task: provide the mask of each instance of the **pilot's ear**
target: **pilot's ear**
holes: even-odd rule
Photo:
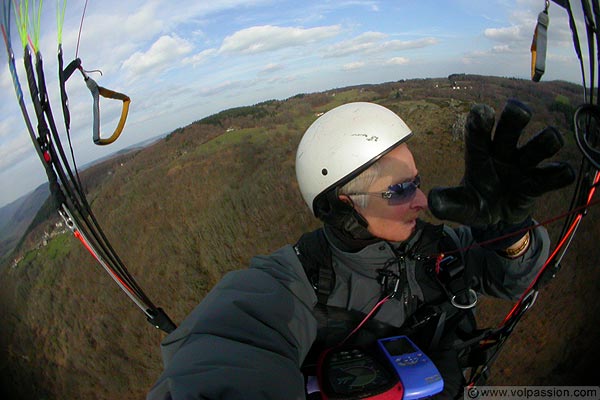
[[[352,200],[348,195],[342,194],[338,196],[338,198],[339,200],[354,208],[354,204]]]

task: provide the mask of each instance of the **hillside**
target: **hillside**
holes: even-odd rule
[[[1,231],[13,238],[9,246],[3,247],[4,255],[0,252],[0,259],[4,258],[3,263],[14,263],[21,258],[29,251],[58,234],[66,232],[61,219],[56,210],[54,198],[49,193],[48,185],[44,184],[28,195],[24,196],[2,210],[7,222]],[[124,150],[89,165],[86,169],[79,173],[85,192],[96,193],[104,181],[111,178],[115,171],[131,159],[139,151],[139,147]],[[11,222],[18,220],[28,220],[27,224],[17,225]],[[88,200],[93,201],[92,196]]]
[[[566,133],[567,146],[560,156],[577,166],[579,157],[570,128],[570,114],[581,99],[580,87],[563,82],[534,83],[515,79],[461,75],[445,78],[402,81],[335,89],[323,93],[301,94],[282,101],[270,101],[251,106],[227,110],[177,130],[156,144],[134,153],[111,169],[111,174],[83,176],[94,211],[121,258],[155,304],[164,308],[175,322],[181,321],[226,272],[246,267],[252,255],[269,253],[287,243],[294,242],[303,232],[319,226],[302,201],[295,181],[294,164],[296,147],[304,131],[319,113],[349,101],[374,101],[396,111],[416,133],[410,142],[427,193],[431,187],[459,183],[463,170],[461,124],[473,102],[487,102],[499,112],[507,98],[516,97],[529,104],[535,113],[527,132],[534,133],[550,123]],[[159,344],[164,335],[152,328],[137,309],[76,241],[66,234],[59,234],[38,250],[24,251],[19,265],[0,268],[0,322],[3,332],[0,338],[0,381],[6,398],[142,399],[162,369]],[[494,369],[491,383],[501,385],[592,385],[591,364],[599,355],[600,303],[596,302],[600,287],[598,210],[590,210],[557,278],[542,290],[537,303],[508,342]],[[564,212],[571,198],[569,189],[545,197],[538,204],[535,216],[540,222]],[[478,314],[483,325],[498,324],[512,304],[502,301],[485,300]],[[547,226],[554,240],[559,233],[561,223]],[[26,242],[35,243],[40,230],[32,230]]]
[[[49,194],[48,184],[42,184],[33,191],[6,205],[0,208],[0,260],[2,260],[17,246],[18,242],[25,233],[37,213]]]

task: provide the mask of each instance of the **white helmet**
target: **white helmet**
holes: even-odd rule
[[[402,119],[389,109],[374,103],[357,102],[343,105],[329,111],[317,119],[306,131],[299,145],[296,156],[296,174],[302,196],[313,213],[319,218],[317,204],[321,196],[332,189],[343,185],[355,177],[392,149],[407,139],[413,133]]]

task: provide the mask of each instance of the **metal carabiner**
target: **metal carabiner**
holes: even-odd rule
[[[463,303],[458,300],[458,296],[460,296],[464,293],[460,293],[452,296],[451,300],[451,304],[456,308],[465,310],[473,308],[477,304],[478,298],[477,294],[472,288],[468,288],[466,292],[467,296],[467,302]]]

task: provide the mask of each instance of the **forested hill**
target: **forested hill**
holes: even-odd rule
[[[43,184],[31,192],[8,204],[0,208],[0,260],[3,260],[16,246],[19,240],[24,234],[42,205],[47,198],[49,194],[48,184]]]
[[[571,117],[581,98],[581,87],[565,82],[544,82],[537,84],[524,80],[456,74],[446,78],[402,81],[335,89],[223,111],[171,132],[166,138],[85,179],[93,209],[120,256],[154,303],[166,310],[175,322],[180,322],[227,271],[246,267],[252,255],[269,253],[319,225],[303,203],[295,181],[294,164],[296,147],[305,129],[322,113],[349,101],[374,101],[396,111],[416,133],[409,143],[423,179],[423,189],[459,183],[463,169],[463,126],[468,109],[477,101],[492,105],[499,114],[507,98],[515,97],[527,103],[535,113],[527,131],[532,134],[551,124],[565,133],[566,147],[560,156],[578,166],[580,158],[572,136]],[[58,232],[39,247],[39,235],[44,229],[43,223],[29,235],[15,262],[0,268],[1,384],[6,398],[142,399],[163,368],[158,347],[163,335],[149,325],[139,311],[69,234]],[[492,370],[492,385],[590,385],[599,353],[600,321],[599,282],[598,211],[589,211],[558,276],[541,293],[536,304],[509,341]],[[570,189],[545,196],[537,205],[535,216],[541,222],[564,212],[570,202]],[[483,325],[497,325],[512,305],[506,301],[484,301],[478,315]],[[556,222],[548,227],[554,240],[562,226]]]

